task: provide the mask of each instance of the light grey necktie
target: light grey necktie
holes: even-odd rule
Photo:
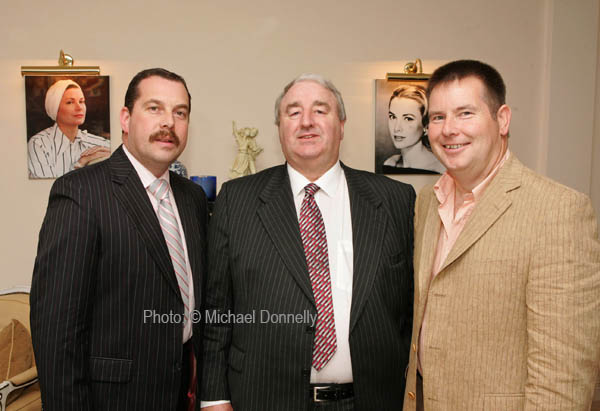
[[[169,197],[169,187],[168,182],[164,179],[156,179],[148,188],[158,201],[158,219],[167,245],[174,269],[184,305],[184,327],[189,319],[190,314],[188,273],[186,267],[186,261],[180,229]]]

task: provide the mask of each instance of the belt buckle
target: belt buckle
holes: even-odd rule
[[[319,390],[323,390],[331,388],[331,386],[322,386],[320,387],[313,387],[313,401],[318,403],[321,402],[325,402],[329,400],[318,399],[317,397],[317,394]]]

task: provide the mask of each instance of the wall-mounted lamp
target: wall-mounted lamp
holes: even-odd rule
[[[421,80],[430,78],[431,74],[424,74],[422,71],[422,61],[418,58],[413,62],[409,62],[405,64],[404,69],[404,73],[386,73],[386,80],[408,80],[412,79],[417,80]]]
[[[58,66],[21,66],[21,72],[22,76],[28,75],[31,76],[65,75],[100,75],[100,66],[73,66],[74,61],[71,55],[67,54],[60,50],[58,62]]]

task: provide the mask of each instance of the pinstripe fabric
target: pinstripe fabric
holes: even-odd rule
[[[415,222],[415,316],[412,342],[415,349],[424,313],[427,317],[427,332],[422,343],[428,347],[423,364],[425,410],[563,410],[578,411],[589,410],[600,357],[600,245],[591,203],[587,197],[532,172],[511,155],[485,192],[443,265],[440,273],[430,282],[434,253],[440,227],[436,198],[431,187],[425,188],[418,197]],[[415,410],[415,402],[408,393],[415,391],[417,354],[412,350],[410,359],[404,409]]]
[[[45,410],[87,410],[174,409],[179,391],[182,348],[181,324],[157,322],[144,317],[144,310],[153,310],[157,313],[183,313],[183,304],[167,248],[155,213],[144,188],[123,151],[120,147],[107,161],[68,174],[56,181],[51,191],[47,213],[41,231],[31,288],[31,329]],[[194,281],[194,292],[199,305],[201,293],[200,277],[205,269],[206,203],[203,191],[196,185],[171,173],[170,178],[187,242]],[[196,352],[200,349],[200,326],[195,324],[193,340]]]
[[[261,309],[276,314],[316,314],[316,310],[289,180],[285,166],[277,166],[254,175],[233,180],[224,184],[219,195],[209,230],[209,272],[206,285],[205,307],[209,316],[213,309],[238,314],[256,314],[255,321],[247,323],[207,322],[205,326],[202,389],[201,400],[230,399],[236,411],[251,410],[307,410],[310,406],[308,389],[314,333],[310,323],[277,323],[261,321]],[[354,271],[349,343],[352,359],[356,409],[398,410],[401,406],[412,314],[412,224],[414,193],[411,187],[386,178],[343,166],[350,198],[354,251]]]

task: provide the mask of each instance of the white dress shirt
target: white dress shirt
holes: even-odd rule
[[[189,296],[190,310],[194,310],[195,305],[193,279],[188,253],[185,236],[178,211],[174,195],[170,183],[169,171],[167,170],[160,178],[165,179],[169,184],[169,197],[181,233],[183,250],[185,257],[189,288]],[[156,197],[147,189],[157,178],[130,153],[123,144],[123,150],[132,164],[138,175],[152,204],[154,210],[158,218],[158,202]],[[192,337],[192,321],[187,321],[183,330],[183,343],[187,342]]]
[[[313,183],[321,188],[315,193],[314,197],[322,215],[326,231],[335,323],[337,342],[337,349],[331,360],[319,371],[311,367],[310,383],[347,383],[353,381],[349,341],[349,330],[353,277],[353,251],[352,226],[348,188],[344,173],[338,160],[334,166]],[[287,167],[298,218],[305,193],[304,187],[311,182],[288,164]]]

